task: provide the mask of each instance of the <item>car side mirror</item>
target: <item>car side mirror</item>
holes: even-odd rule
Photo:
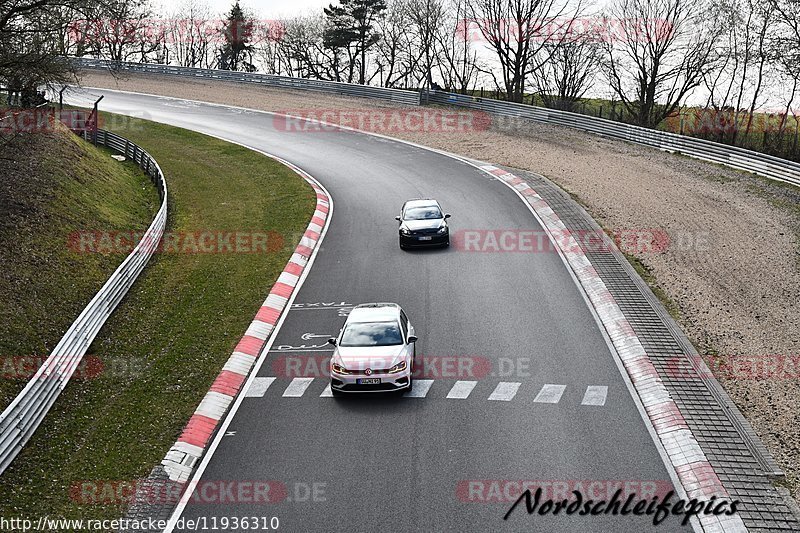
[[[336,338],[332,337],[330,338],[328,338],[327,343],[332,345],[336,346],[337,343]]]
[[[446,219],[450,218],[451,216],[451,214],[447,213],[449,214],[445,214],[444,217]]]
[[[400,221],[401,219],[401,217],[399,216],[395,216],[395,220]]]
[[[417,341],[418,340],[417,336],[412,335],[408,337],[408,343],[412,343]]]

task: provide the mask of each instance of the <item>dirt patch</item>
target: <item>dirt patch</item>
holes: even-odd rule
[[[800,225],[800,190],[740,172],[643,147],[601,138],[573,130],[535,123],[497,120],[486,130],[452,132],[395,130],[390,135],[495,164],[519,168],[543,174],[574,195],[603,226],[613,231],[659,229],[667,232],[671,242],[665,250],[627,250],[646,267],[677,310],[679,322],[702,353],[745,357],[785,369],[772,375],[761,372],[719,372],[719,379],[785,470],[795,498],[800,497],[800,361]],[[293,109],[365,109],[389,107],[379,102],[309,93],[272,90],[240,84],[153,77],[133,77],[117,80],[103,73],[90,73],[84,76],[83,85],[113,88],[221,103],[270,111]],[[786,357],[794,357],[797,363],[790,365]]]

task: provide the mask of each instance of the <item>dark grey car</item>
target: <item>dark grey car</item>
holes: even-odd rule
[[[399,221],[399,243],[401,250],[413,247],[438,246],[449,246],[449,229],[447,221],[451,214],[445,214],[436,200],[430,199],[414,199],[406,202],[403,206],[400,215],[394,218]]]

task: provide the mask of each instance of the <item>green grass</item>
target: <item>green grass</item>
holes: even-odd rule
[[[300,177],[267,157],[239,146],[177,128],[134,119],[105,122],[118,125],[115,131],[140,144],[154,156],[166,174],[170,194],[168,232],[183,232],[203,230],[276,231],[287,238],[278,252],[205,254],[165,253],[156,256],[89,350],[103,360],[128,362],[128,371],[103,373],[100,378],[72,382],[21,455],[4,475],[0,495],[0,516],[45,515],[75,518],[114,518],[124,513],[124,504],[81,504],[70,499],[68,490],[75,482],[101,480],[132,480],[145,477],[173,443],[235,346],[288,260],[314,209],[314,192]]]
[[[95,254],[78,254],[68,247],[69,235],[82,230],[142,230],[149,225],[159,204],[157,192],[147,176],[133,162],[120,163],[110,157],[110,152],[98,149],[63,130],[50,134],[20,136],[4,149],[0,171],[4,176],[0,205],[0,262],[3,266],[0,277],[0,343],[0,408],[6,407],[27,382],[26,376],[14,376],[16,358],[44,358],[50,353],[68,327],[120,263],[121,257]]]

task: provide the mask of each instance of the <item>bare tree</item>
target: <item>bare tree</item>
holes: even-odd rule
[[[717,45],[717,60],[714,68],[702,73],[703,84],[707,90],[706,106],[718,111],[722,109],[731,107],[731,99],[735,97],[735,86],[740,64],[743,58],[740,52],[742,26],[738,1],[712,0],[711,9],[718,13],[717,19],[720,29]]]
[[[86,2],[82,0],[0,0],[0,84],[24,95],[31,93],[35,94],[38,86],[67,82],[75,78],[71,64],[62,56],[63,48],[63,37],[66,33],[69,22],[86,9]]]
[[[409,79],[418,67],[424,52],[419,45],[415,37],[415,33],[409,30],[414,24],[409,0],[390,0],[387,4],[386,15],[378,22],[378,28],[382,39],[377,43],[375,61],[381,85],[388,87],[407,86]]]
[[[421,51],[420,59],[415,70],[416,85],[430,86],[432,82],[432,71],[438,61],[437,52],[437,38],[445,16],[444,0],[410,0],[408,6],[411,22],[409,29],[414,35],[415,42]]]
[[[775,21],[775,11],[772,3],[760,4],[762,3],[754,4],[752,0],[748,0],[748,6],[755,19],[756,28],[755,51],[757,66],[756,76],[745,131],[746,136],[750,134],[753,122],[755,110],[758,106],[758,100],[764,85],[765,75],[765,66],[772,60],[771,56],[773,52],[770,49],[770,37],[768,31]]]
[[[479,73],[482,69],[471,35],[468,31],[465,23],[468,17],[467,0],[454,0],[447,8],[441,29],[437,34],[438,57],[438,69],[445,87],[465,94],[474,84]]]
[[[181,66],[206,68],[210,66],[211,49],[212,39],[217,39],[222,35],[211,18],[209,5],[200,0],[184,0],[171,15],[166,31],[165,37],[174,62]]]
[[[87,34],[90,49],[96,54],[114,61],[126,61],[136,59],[144,61],[149,54],[158,50],[163,40],[159,32],[162,28],[154,24],[154,16],[149,0],[104,0],[99,11],[94,12],[96,19],[87,21],[89,30]]]
[[[774,39],[774,45],[780,52],[777,63],[782,73],[792,81],[791,88],[787,97],[785,109],[781,121],[780,130],[781,134],[785,130],[789,113],[792,112],[796,121],[798,120],[797,114],[791,111],[800,85],[800,1],[794,0],[771,0],[780,29]]]
[[[598,33],[590,29],[575,31],[570,31],[569,37],[552,46],[553,50],[549,51],[549,59],[538,72],[534,72],[534,82],[539,96],[546,107],[569,111],[573,111],[577,103],[594,84],[602,52]]]
[[[256,21],[253,43],[254,54],[258,59],[261,66],[267,73],[281,75],[283,72],[284,64],[281,59],[281,45],[286,31],[286,27],[282,21],[270,20]]]
[[[702,82],[704,74],[711,68],[715,58],[713,54],[717,33],[713,17],[704,0],[614,0],[609,9],[606,19],[607,30],[603,40],[605,51],[603,64],[609,83],[627,111],[640,126],[654,127],[676,110],[688,94]]]
[[[568,0],[470,0],[469,4],[470,15],[477,23],[484,38],[499,60],[502,82],[509,101],[522,102],[527,79],[540,69],[567,33],[563,30],[570,26],[582,8],[580,2],[571,10]]]
[[[290,76],[297,77],[331,80],[336,78],[336,55],[334,51],[326,47],[323,41],[325,22],[324,14],[320,13],[315,15],[294,17],[280,21],[281,33],[281,38],[274,42],[275,67],[276,72]],[[261,54],[263,59],[266,51],[262,48]]]

